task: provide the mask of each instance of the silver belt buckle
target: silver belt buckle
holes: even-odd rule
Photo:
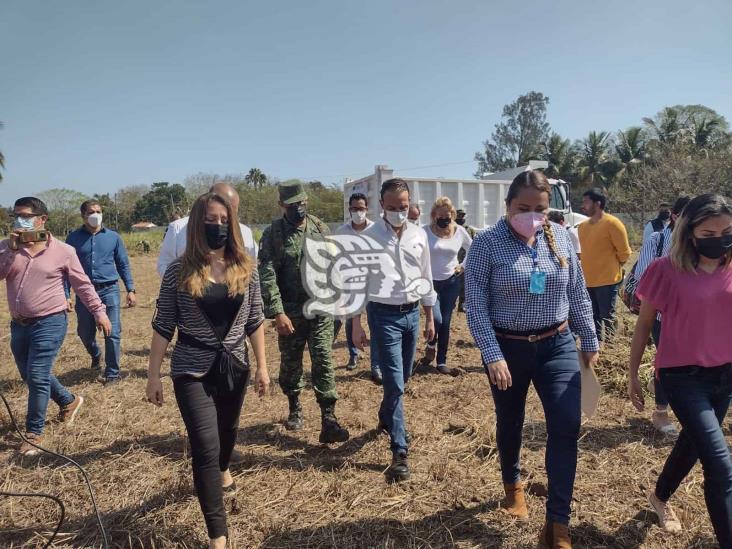
[[[529,335],[527,339],[529,341],[527,342],[533,343],[537,342],[539,340],[540,336],[536,334],[531,334],[533,335]]]

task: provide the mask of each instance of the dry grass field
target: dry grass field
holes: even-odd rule
[[[411,381],[405,401],[407,420],[414,439],[411,451],[412,480],[399,486],[386,486],[382,473],[390,457],[387,438],[375,432],[381,390],[369,381],[365,359],[354,373],[345,371],[347,356],[342,335],[334,350],[340,396],[337,414],[353,435],[349,442],[329,448],[318,444],[319,412],[311,390],[304,395],[306,429],[294,435],[281,426],[288,406],[276,383],[279,362],[274,328],[267,326],[268,357],[273,383],[271,394],[261,400],[250,393],[245,401],[237,447],[247,459],[232,469],[240,491],[226,500],[233,547],[396,547],[534,547],[543,518],[545,423],[535,392],[530,393],[524,436],[523,469],[533,488],[529,500],[531,520],[526,526],[513,521],[498,509],[502,488],[495,442],[494,412],[487,379],[461,313],[456,317],[449,363],[467,372],[457,379],[424,372]],[[166,401],[161,410],[143,401],[151,319],[158,285],[153,256],[132,259],[139,295],[139,308],[123,311],[123,368],[128,377],[119,384],[106,388],[95,382],[88,358],[75,333],[74,318],[54,371],[62,382],[87,400],[74,425],[48,424],[45,444],[74,458],[88,470],[113,547],[203,547],[206,541],[205,529],[193,488],[185,433],[168,378],[165,383]],[[644,499],[644,490],[652,485],[672,442],[655,434],[646,414],[637,414],[623,396],[631,317],[624,317],[619,338],[604,353],[599,371],[605,390],[598,415],[583,426],[571,530],[575,547],[713,548],[715,542],[704,505],[701,470],[698,465],[673,499],[685,531],[673,538],[660,531]],[[0,414],[0,491],[48,491],[64,499],[68,514],[56,547],[100,547],[94,516],[83,478],[76,469],[50,456],[20,459],[14,453],[19,444],[3,408]],[[0,547],[41,547],[58,517],[53,502],[3,497],[0,501]],[[8,316],[4,295],[1,304],[0,386],[21,421],[24,417],[26,394],[9,351]],[[53,420],[58,408],[51,403],[48,418]]]

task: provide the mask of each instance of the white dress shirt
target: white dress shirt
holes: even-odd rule
[[[581,254],[581,246],[578,231],[576,227],[568,227],[567,230],[569,234],[571,244],[576,254]]]
[[[369,290],[369,301],[393,305],[401,305],[421,301],[422,306],[434,306],[436,302],[436,294],[432,285],[432,275],[430,261],[430,253],[426,233],[416,225],[405,222],[399,238],[394,230],[383,218],[380,218],[367,229],[359,233],[373,239],[391,253],[397,263],[396,270],[384,269],[380,277],[372,277],[370,280],[392,290],[387,298],[377,287]]]
[[[157,271],[161,277],[164,275],[168,265],[184,253],[186,245],[188,217],[184,217],[169,224],[168,228],[161,246],[160,252],[157,264]],[[240,223],[240,228],[245,249],[253,259],[257,259],[258,248],[251,229],[245,225]]]

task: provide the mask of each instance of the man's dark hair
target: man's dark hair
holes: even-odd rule
[[[607,198],[603,191],[598,188],[594,188],[587,191],[583,194],[583,197],[588,197],[592,202],[596,202],[600,204],[601,209],[605,209]]]
[[[400,193],[405,191],[409,194],[409,188],[407,184],[403,179],[397,178],[393,178],[384,182],[381,187],[380,194],[381,199],[383,200],[384,194],[387,192],[396,192]]]
[[[89,207],[98,205],[101,206],[101,203],[96,199],[90,199],[83,202],[80,207],[80,211],[82,216],[86,214],[86,212]]]
[[[349,207],[351,206],[353,201],[362,200],[364,201],[367,207],[368,207],[368,199],[365,194],[358,192],[356,192],[351,195],[349,199]]]
[[[14,207],[27,207],[31,208],[32,212],[37,215],[48,215],[48,211],[47,207],[45,203],[39,199],[34,197],[23,197],[16,200]]]
[[[690,202],[692,198],[689,196],[681,196],[676,200],[674,204],[671,208],[672,213],[676,215],[680,215],[685,207]]]
[[[565,219],[563,212],[562,212],[558,210],[553,210],[548,213],[547,218],[552,222],[560,224],[564,223]]]

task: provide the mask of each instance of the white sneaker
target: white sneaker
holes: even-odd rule
[[[654,491],[650,490],[647,494],[648,500],[657,515],[659,521],[659,525],[665,532],[672,533],[676,533],[681,532],[682,526],[673,509],[668,502],[661,502],[656,496]]]

